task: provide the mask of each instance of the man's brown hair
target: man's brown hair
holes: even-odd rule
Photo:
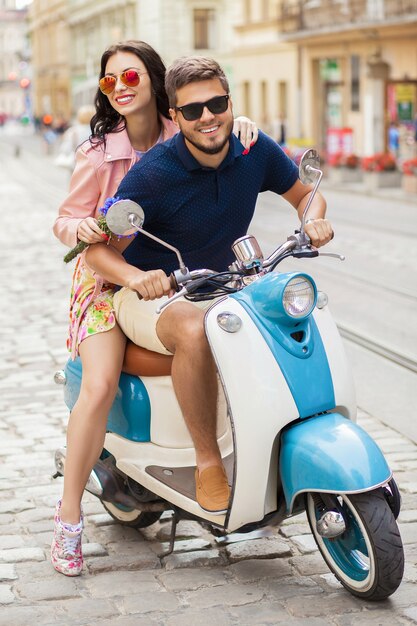
[[[218,78],[227,94],[229,91],[229,86],[228,81],[224,72],[220,66],[214,59],[200,56],[193,56],[191,57],[182,57],[175,60],[166,72],[165,81],[165,87],[168,97],[170,107],[175,107],[177,102],[176,95],[177,90],[184,86],[194,82],[198,82]]]

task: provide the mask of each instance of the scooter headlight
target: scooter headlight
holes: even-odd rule
[[[285,311],[291,318],[305,318],[311,313],[315,305],[316,293],[313,283],[306,277],[301,275],[299,275],[289,280],[283,292],[282,303]]]
[[[281,274],[277,272],[272,272],[251,283],[241,293],[243,299],[247,299],[250,306],[262,316],[275,323],[293,327],[309,317],[315,307],[317,296],[317,290],[314,280],[306,274],[302,273]]]

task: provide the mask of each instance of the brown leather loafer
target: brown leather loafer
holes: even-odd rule
[[[228,484],[227,477],[224,468],[219,466],[211,466],[199,473],[198,468],[195,473],[196,493],[197,502],[202,509],[207,512],[215,515],[225,513],[228,509],[230,494],[230,488]]]

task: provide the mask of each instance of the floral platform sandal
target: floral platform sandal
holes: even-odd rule
[[[54,535],[51,548],[51,561],[55,570],[67,576],[75,576],[80,575],[83,567],[82,544],[82,534],[84,523],[82,510],[79,524],[74,525],[68,524],[62,522],[60,513],[61,509],[61,500],[59,500],[56,506],[54,521]]]

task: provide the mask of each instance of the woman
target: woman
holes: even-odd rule
[[[53,232],[63,243],[73,248],[79,240],[89,244],[100,242],[107,237],[98,226],[97,215],[106,199],[114,195],[123,177],[142,155],[155,145],[173,136],[178,130],[169,117],[169,107],[164,85],[165,67],[160,57],[148,44],[138,41],[128,41],[108,48],[102,56],[99,86],[95,99],[96,113],[91,122],[92,138],[77,151],[75,169],[71,179],[69,195],[60,208]],[[82,253],[78,259],[73,278],[70,308],[70,328],[68,346],[73,359],[79,354],[82,361],[82,383],[79,397],[71,413],[67,431],[67,447],[63,495],[56,508],[54,534],[51,550],[51,558],[54,568],[65,575],[73,576],[81,574],[83,562],[81,540],[83,525],[81,505],[82,494],[89,475],[102,450],[105,435],[107,416],[116,393],[125,349],[125,337],[116,323],[112,304],[113,287],[89,270]],[[244,117],[235,127],[234,132],[240,135],[246,154],[257,135],[257,129]]]

